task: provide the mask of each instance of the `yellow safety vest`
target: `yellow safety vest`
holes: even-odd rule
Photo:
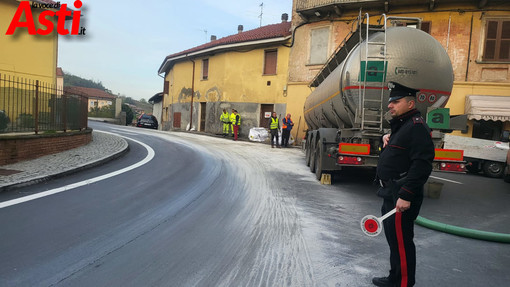
[[[233,125],[235,122],[235,115],[236,114],[232,113],[230,115],[230,121]]]
[[[226,124],[229,123],[230,123],[229,116],[229,114],[227,113],[222,113],[222,115],[220,117],[220,121]]]
[[[275,118],[271,117],[271,120],[270,129],[278,129],[278,122],[279,122],[278,118]]]
[[[234,114],[234,119],[233,124],[236,125],[241,125],[241,117],[239,113],[237,115],[238,116],[238,120],[236,124],[236,114],[235,116]]]

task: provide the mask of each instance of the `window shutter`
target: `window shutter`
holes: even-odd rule
[[[488,61],[510,61],[510,20],[488,20],[486,28],[486,34],[484,50],[482,59]]]
[[[431,22],[429,21],[423,21],[421,24],[421,30],[429,34],[430,34],[431,30]]]
[[[497,33],[498,23],[497,21],[488,21],[487,23],[487,27],[485,45],[485,49],[483,57],[484,60],[495,60],[496,50]]]
[[[169,81],[164,81],[164,94],[167,94],[168,96],[169,92]]]
[[[202,78],[203,80],[207,80],[208,78],[208,71],[209,63],[209,59],[205,59],[203,60],[202,61]]]
[[[266,75],[272,75],[276,74],[277,70],[276,71],[277,65],[277,50],[266,50],[265,53],[264,71],[263,74]]]

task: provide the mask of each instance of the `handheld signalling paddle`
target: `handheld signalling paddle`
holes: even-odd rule
[[[379,235],[382,229],[382,222],[387,218],[392,215],[396,212],[396,208],[395,208],[390,211],[384,215],[378,218],[376,216],[372,215],[367,215],[363,217],[360,223],[361,223],[361,228],[364,233],[369,236],[375,236]]]

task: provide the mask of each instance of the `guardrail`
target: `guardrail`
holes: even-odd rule
[[[82,130],[87,128],[88,99],[86,96],[75,91],[59,88],[53,85],[36,80],[22,78],[4,74],[0,74],[0,134],[11,133],[19,133],[34,132],[36,135],[40,132],[52,132],[72,130]]]

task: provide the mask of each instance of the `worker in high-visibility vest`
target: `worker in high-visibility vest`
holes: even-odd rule
[[[294,125],[293,121],[291,119],[291,115],[289,112],[286,117],[282,120],[282,147],[288,147],[288,145],[290,137],[290,133]]]
[[[223,112],[221,116],[220,117],[220,122],[222,122],[223,126],[223,136],[225,137],[228,135],[230,126],[231,125],[230,116],[226,110],[227,109],[223,109]]]
[[[238,133],[241,122],[241,117],[237,110],[234,110],[234,122],[232,123],[234,132],[234,141],[237,141],[238,137]]]
[[[235,109],[232,109],[230,116],[230,124],[231,130],[230,132],[232,137],[234,137],[233,126],[236,117],[234,111],[235,113]]]
[[[273,149],[274,147],[274,139],[276,139],[276,145],[279,149],[280,148],[279,139],[279,134],[278,136],[280,126],[279,125],[279,120],[276,114],[276,112],[273,112],[271,117],[270,120],[270,126],[269,126],[271,137],[271,145]]]

